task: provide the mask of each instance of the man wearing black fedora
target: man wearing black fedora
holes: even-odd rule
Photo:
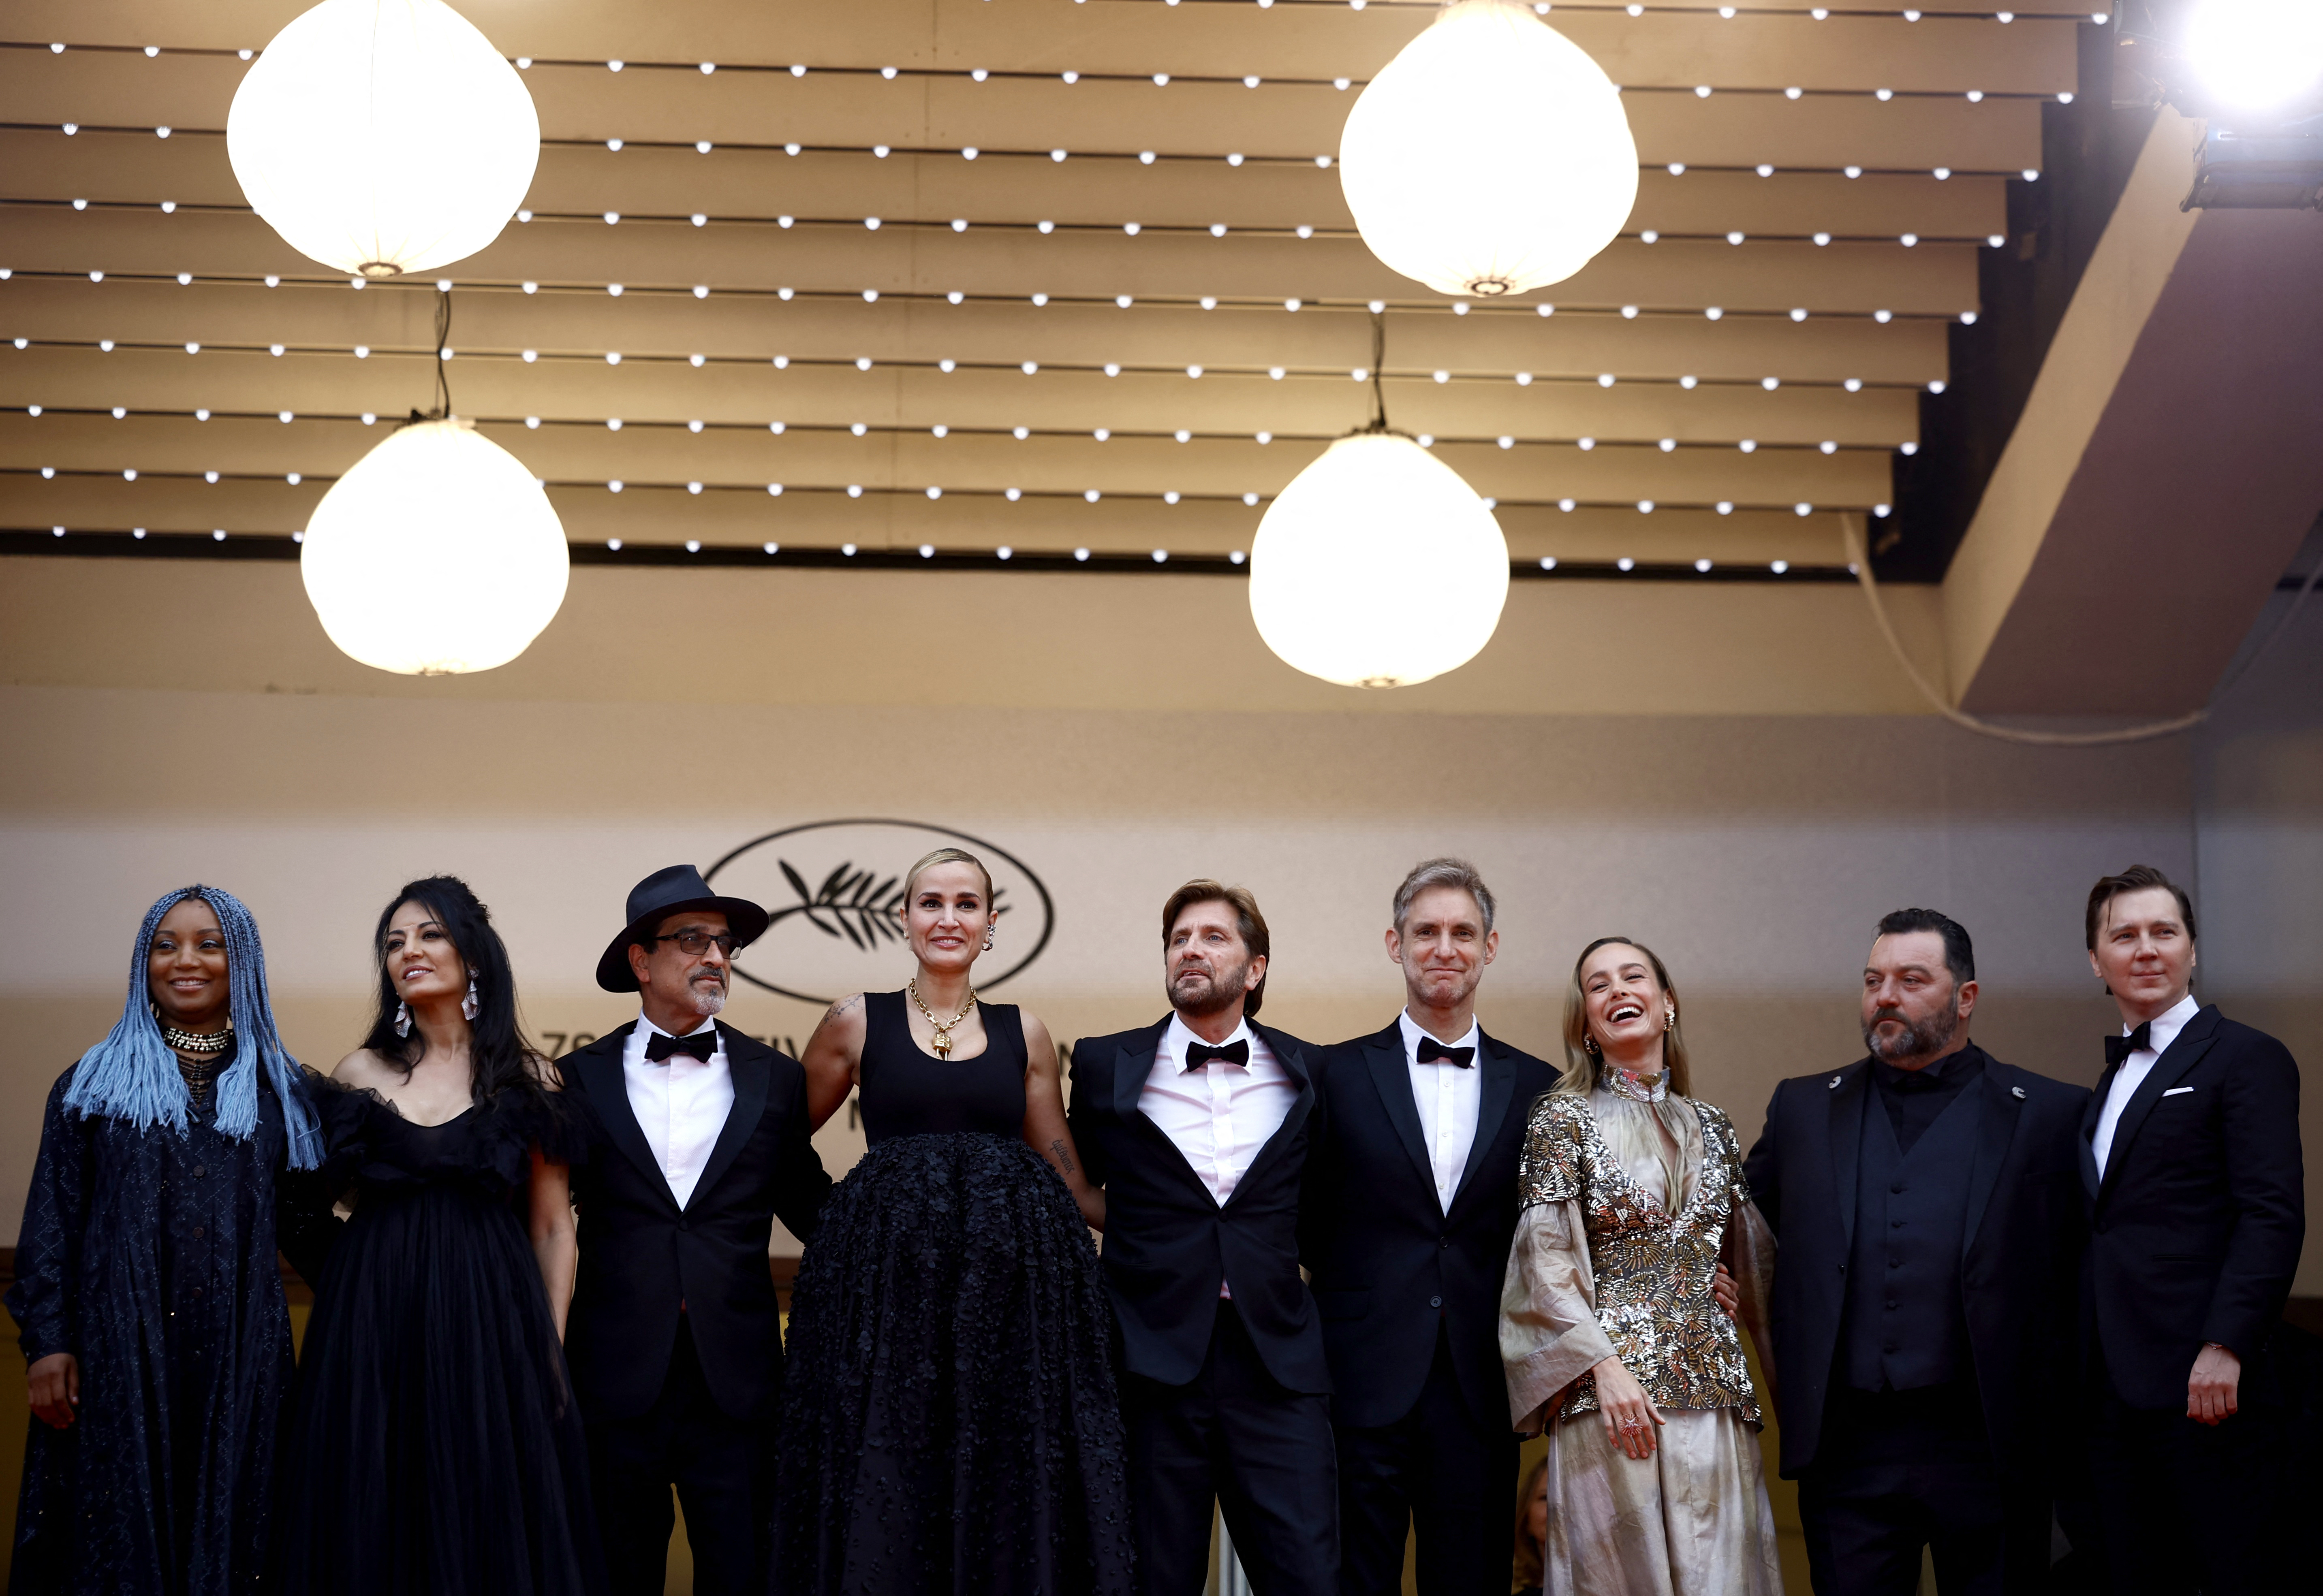
[[[672,1490],[684,1510],[698,1593],[757,1592],[762,1589],[784,1349],[767,1253],[775,1216],[803,1240],[831,1184],[811,1142],[804,1075],[797,1061],[716,1021],[728,994],[733,953],[764,933],[769,916],[758,903],[715,894],[692,865],[656,870],[629,894],[625,928],[611,941],[595,971],[601,988],[640,995],[640,1017],[557,1061],[568,1091],[586,1106],[592,1147],[573,1167],[573,1193],[581,1214],[579,1272],[567,1329],[567,1354],[591,1450],[592,1495],[616,1596],[661,1596],[673,1525]]]

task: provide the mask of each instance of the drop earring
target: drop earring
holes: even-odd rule
[[[1666,1010],[1665,1033],[1668,1033],[1674,1029],[1675,1020],[1675,1009]]]
[[[479,1006],[477,981],[473,972],[462,1004],[462,1012],[464,1019],[473,1022],[476,1017]]]
[[[993,949],[995,934],[993,928],[988,928],[982,944],[983,950],[989,951]]]
[[[411,1029],[411,1021],[408,1003],[399,1002],[396,1014],[392,1023],[394,1030],[399,1038],[408,1038]]]

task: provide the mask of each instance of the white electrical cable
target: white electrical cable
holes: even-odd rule
[[[2008,742],[2045,747],[2095,747],[2134,743],[2167,737],[2199,726],[2282,633],[2323,575],[2323,558],[2309,574],[2288,609],[2263,638],[2218,685],[2202,709],[2168,720],[2102,731],[2080,732],[2047,732],[2009,727],[1988,721],[1958,709],[1934,688],[1906,653],[1885,610],[1864,544],[1862,518],[1847,514],[1840,517],[1850,561],[1878,628],[1906,676],[1940,715],[1965,729]]]

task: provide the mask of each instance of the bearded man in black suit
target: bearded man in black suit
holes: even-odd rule
[[[692,865],[657,870],[629,893],[625,929],[611,941],[595,972],[602,989],[638,995],[640,1017],[557,1061],[568,1094],[586,1108],[592,1145],[572,1169],[582,1240],[566,1348],[591,1453],[592,1497],[616,1596],[661,1596],[674,1520],[672,1490],[684,1509],[697,1592],[758,1596],[765,1587],[784,1346],[768,1254],[775,1216],[805,1241],[831,1184],[811,1142],[803,1071],[795,1060],[715,1020],[727,997],[733,953],[763,933],[769,917],[758,904],[715,894]]]
[[[2067,1408],[2075,1386],[2071,1324],[2083,1231],[2073,1148],[2088,1092],[1998,1061],[1969,1037],[1980,994],[1969,932],[1940,912],[1905,908],[1881,919],[1861,976],[1861,1025],[1869,1057],[1834,1071],[1782,1081],[1744,1167],[1753,1198],[1780,1242],[1771,1310],[1783,1475],[1796,1480],[1816,1596],[1911,1596],[1928,1550],[1943,1596],[2049,1591],[2052,1504],[2080,1450]]]
[[[1169,1018],[1134,1031],[1080,1041],[1072,1051],[1070,1124],[1089,1182],[1106,1192],[1104,1274],[1120,1334],[1136,1553],[1144,1596],[1198,1596],[1207,1582],[1214,1502],[1257,1596],[1335,1596],[1339,1532],[1327,1365],[1313,1300],[1300,1272],[1297,1215],[1316,1100],[1309,1044],[1253,1020],[1263,999],[1272,941],[1254,897],[1244,888],[1197,879],[1172,893],[1161,915]]]

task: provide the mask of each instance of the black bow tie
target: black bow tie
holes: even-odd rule
[[[716,1031],[712,1027],[679,1039],[656,1031],[647,1038],[645,1055],[649,1062],[663,1063],[675,1054],[683,1053],[702,1062],[711,1060],[716,1047]]]
[[[1446,1047],[1432,1037],[1424,1035],[1418,1043],[1416,1056],[1418,1063],[1424,1064],[1442,1060],[1463,1069],[1470,1068],[1475,1050],[1474,1047]]]
[[[1222,1046],[1212,1046],[1196,1041],[1188,1046],[1184,1070],[1188,1072],[1199,1069],[1213,1060],[1220,1060],[1237,1066],[1247,1067],[1250,1055],[1250,1046],[1247,1040],[1238,1040]]]
[[[2105,1053],[2108,1068],[2119,1066],[2135,1051],[2151,1049],[2151,1022],[2139,1023],[2127,1036],[2109,1035],[2104,1039]]]

